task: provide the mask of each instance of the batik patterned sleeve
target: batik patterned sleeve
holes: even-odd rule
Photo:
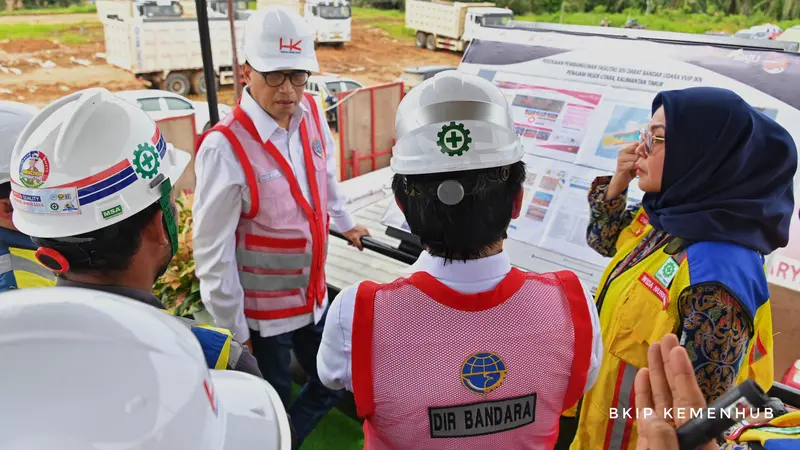
[[[616,254],[616,243],[621,231],[631,223],[639,206],[626,207],[627,199],[627,190],[611,200],[605,198],[611,178],[610,176],[596,177],[589,191],[588,199],[590,208],[590,218],[586,234],[587,244],[593,249],[603,256],[612,257]]]
[[[740,366],[744,360],[752,334],[749,316],[739,302],[723,284],[703,284],[687,288],[679,297],[679,308],[682,320],[681,343],[685,348],[692,362],[699,385],[709,405],[734,386]]]

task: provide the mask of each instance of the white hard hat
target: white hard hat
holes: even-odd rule
[[[20,231],[31,236],[45,238],[71,237],[104,228],[126,219],[162,199],[175,184],[190,160],[190,154],[175,149],[167,143],[153,120],[139,107],[114,95],[104,88],[92,88],[68,95],[47,106],[30,123],[18,140],[11,157],[12,201],[14,206],[13,223]]]
[[[0,296],[0,360],[5,361],[0,388],[0,403],[7,412],[0,423],[3,450],[81,450],[113,448],[117,450],[257,450],[282,450],[291,448],[288,419],[277,393],[264,381],[247,374],[209,371],[200,344],[189,329],[164,311],[114,294],[71,287],[50,287],[7,291]]]
[[[0,183],[5,183],[10,181],[10,161],[15,142],[25,127],[38,112],[35,107],[21,103],[9,101],[0,101],[0,143]]]
[[[482,78],[452,70],[439,73],[415,87],[401,101],[396,114],[396,145],[392,148],[391,168],[395,173],[407,175],[437,173],[481,169],[504,166],[520,161],[524,153],[519,137],[516,133],[509,105],[501,91],[490,82]]]
[[[244,60],[255,70],[261,73],[284,70],[303,70],[311,72],[319,72],[319,68],[314,47],[314,31],[305,20],[294,10],[278,6],[270,6],[262,8],[251,14],[246,23],[242,55]]]

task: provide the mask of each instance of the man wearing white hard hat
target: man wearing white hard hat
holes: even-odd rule
[[[245,26],[243,71],[247,84],[238,107],[203,137],[197,155],[193,238],[196,267],[202,297],[217,325],[231,329],[237,341],[251,346],[266,380],[276,388],[288,409],[301,441],[336,402],[344,392],[332,392],[320,383],[316,374],[316,357],[328,304],[325,270],[329,221],[350,240],[351,244],[361,248],[360,238],[370,233],[355,223],[344,207],[345,199],[336,182],[335,143],[322,111],[304,88],[310,73],[319,71],[314,49],[314,31],[295,11],[269,6],[253,13]],[[309,375],[309,381],[291,406],[290,350]]]
[[[243,373],[210,370],[206,367],[204,352],[190,331],[164,313],[121,296],[92,290],[65,287],[20,290],[4,294],[0,303],[0,360],[10,362],[3,366],[0,401],[7,412],[0,423],[1,448],[12,450],[83,450],[105,448],[122,450],[290,450],[291,434],[286,413],[276,392],[262,379]]]
[[[482,78],[448,70],[419,85],[400,102],[396,117],[396,142],[391,163],[394,172],[393,193],[411,229],[426,249],[408,270],[409,276],[384,285],[366,281],[344,289],[333,302],[318,359],[319,376],[330,388],[345,388],[353,392],[359,416],[365,419],[366,449],[552,449],[558,435],[559,417],[594,384],[601,361],[602,344],[595,306],[575,274],[568,271],[538,274],[526,273],[512,267],[502,245],[511,219],[520,216],[525,175],[524,154],[506,99],[497,87]]]
[[[55,285],[55,278],[52,272],[38,262],[34,255],[36,247],[28,236],[18,231],[12,222],[13,206],[10,198],[11,192],[10,163],[12,150],[17,139],[27,124],[39,111],[35,108],[25,104],[9,101],[0,101],[0,293],[12,289],[36,287],[46,287]],[[30,159],[34,165],[13,169],[34,172],[40,169],[41,163]]]
[[[178,239],[172,188],[189,162],[189,155],[168,145],[156,124],[143,110],[102,88],[93,88],[68,95],[52,103],[35,116],[19,138],[11,156],[11,176],[14,226],[31,237],[37,246],[36,259],[58,275],[57,285],[102,290],[122,295],[163,310],[164,306],[152,292],[153,283],[167,268],[178,248]],[[181,318],[196,336],[203,347],[209,367],[219,369],[229,368],[260,375],[255,359],[249,352],[233,340],[230,331],[200,324]],[[36,170],[27,170],[30,161],[35,161]]]

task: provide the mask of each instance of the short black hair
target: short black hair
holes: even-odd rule
[[[10,182],[6,182],[4,183],[0,183],[0,199],[8,199],[10,198],[11,190],[11,184]]]
[[[392,184],[393,193],[403,211],[411,232],[419,238],[421,243],[432,255],[442,257],[447,261],[475,259],[486,256],[492,245],[507,237],[506,232],[511,220],[514,200],[522,188],[526,170],[522,161],[503,167],[434,174],[414,175],[395,174]],[[465,196],[457,205],[450,206],[440,201],[436,195],[439,184],[447,180],[457,180],[464,188]]]
[[[34,243],[38,246],[55,250],[65,257],[70,266],[68,272],[79,274],[105,274],[125,271],[130,267],[133,257],[141,246],[141,238],[143,230],[161,209],[159,203],[155,202],[143,210],[120,222],[101,229],[68,238],[46,238],[32,237]]]

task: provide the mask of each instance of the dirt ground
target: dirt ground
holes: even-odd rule
[[[75,14],[71,15],[0,17],[0,24],[25,22],[52,23],[75,23],[67,32],[73,35],[82,33],[88,43],[80,44],[67,44],[55,39],[20,39],[0,41],[0,99],[20,101],[33,104],[41,107],[63,95],[90,87],[103,86],[113,91],[143,88],[143,84],[130,73],[107,64],[104,59],[104,46],[102,29],[97,23],[85,25],[82,30],[79,22],[97,19],[95,14]],[[321,71],[335,73],[352,78],[365,85],[372,85],[396,80],[406,67],[431,64],[458,65],[461,55],[445,51],[433,52],[415,47],[412,40],[400,40],[393,38],[386,32],[354,18],[352,28],[353,40],[342,48],[320,46],[317,50]],[[224,85],[219,92],[219,101],[230,104],[234,101],[231,87]]]

